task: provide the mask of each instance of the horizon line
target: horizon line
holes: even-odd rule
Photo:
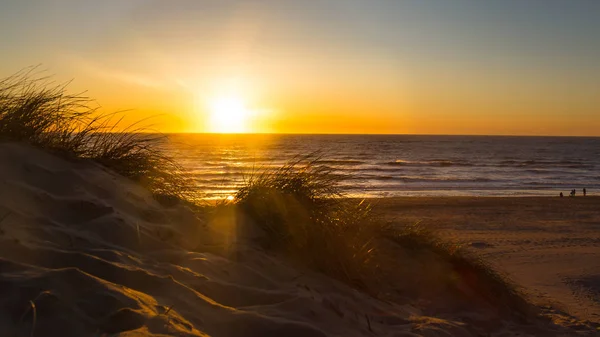
[[[316,136],[320,135],[327,136],[332,136],[336,135],[341,136],[432,136],[477,137],[533,137],[546,138],[550,137],[573,138],[600,138],[600,135],[538,135],[516,134],[437,134],[415,133],[334,133],[336,132],[328,133],[321,132],[317,133],[287,132],[258,132],[236,133],[199,132],[157,132],[168,135],[203,135],[226,136],[264,135],[267,136],[286,135],[309,136]],[[157,133],[155,132],[148,132],[151,133]]]

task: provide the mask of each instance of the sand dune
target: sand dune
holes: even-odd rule
[[[507,321],[490,322],[476,312],[431,314],[425,314],[416,303],[399,304],[380,301],[319,274],[293,267],[283,259],[263,251],[253,244],[253,238],[261,235],[259,230],[221,222],[215,227],[201,219],[185,206],[162,208],[144,189],[90,162],[67,162],[33,148],[18,144],[0,144],[0,330],[3,336],[344,336],[589,336],[598,334],[597,326],[559,313],[553,314],[555,324],[545,321],[522,323]],[[585,278],[573,279],[575,286],[597,292],[598,277],[590,274]]]
[[[409,223],[418,221],[441,232],[459,242],[470,246],[526,288],[527,292],[541,304],[554,306],[584,319],[600,323],[600,196],[570,198],[527,197],[521,198],[399,198],[383,199],[378,202],[380,211],[387,216]]]

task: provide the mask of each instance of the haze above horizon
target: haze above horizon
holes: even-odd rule
[[[500,2],[446,1],[382,1],[334,0],[310,3],[287,0],[244,1],[140,0],[121,1],[41,0],[26,1],[6,0],[0,13],[1,45],[0,77],[5,77],[25,67],[40,64],[60,82],[75,79],[69,88],[76,92],[84,90],[108,111],[131,109],[126,118],[132,121],[154,116],[152,120],[160,132],[351,134],[535,135],[600,136],[600,2],[551,0],[541,2],[509,0]]]

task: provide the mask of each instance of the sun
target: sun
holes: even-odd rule
[[[230,96],[222,96],[213,100],[209,106],[209,127],[211,132],[218,133],[244,133],[249,132],[250,126],[249,124],[252,113],[246,106],[242,100],[238,97]]]

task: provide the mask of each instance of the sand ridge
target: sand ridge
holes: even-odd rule
[[[146,190],[90,162],[68,162],[28,146],[17,144],[0,144],[0,331],[9,336],[304,336],[555,336],[594,335],[597,328],[584,324],[574,329],[575,323],[563,322],[548,325],[515,323],[510,321],[488,322],[475,312],[434,317],[427,315],[414,303],[399,304],[380,301],[319,274],[292,266],[283,259],[264,251],[253,244],[253,238],[261,235],[260,231],[238,228],[235,223],[212,226],[184,206],[165,208],[156,203]]]

